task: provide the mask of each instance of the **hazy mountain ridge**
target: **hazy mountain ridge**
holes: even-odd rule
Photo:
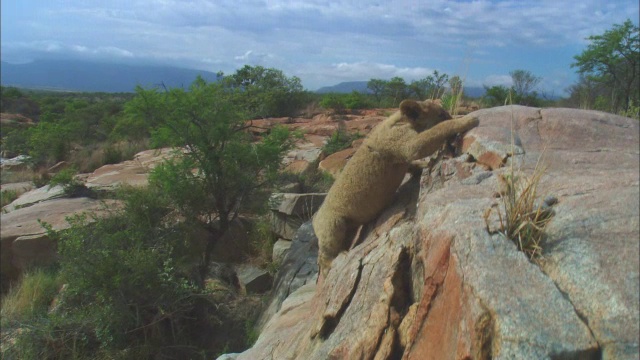
[[[204,71],[166,66],[146,66],[102,63],[70,60],[38,60],[27,64],[10,64],[2,61],[0,69],[0,81],[3,86],[9,86],[76,91],[105,92],[133,92],[136,86],[150,87],[163,84],[169,87],[186,87],[199,75],[209,81],[215,81],[217,77],[216,73]]]
[[[27,88],[68,91],[107,92],[133,92],[136,86],[151,87],[163,84],[168,87],[188,87],[198,75],[209,81],[217,81],[217,74],[213,72],[168,66],[148,65],[134,65],[92,62],[79,60],[38,60],[25,64],[13,64],[2,62],[0,68],[0,81],[3,86],[13,86]],[[367,93],[367,81],[349,81],[317,89],[315,93],[349,93],[355,91]],[[479,97],[484,95],[484,89],[480,87],[465,87],[465,94],[471,97]]]

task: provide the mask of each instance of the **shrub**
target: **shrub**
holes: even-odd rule
[[[6,295],[2,300],[2,306],[1,313],[3,328],[9,327],[13,324],[23,322],[27,320],[46,315],[50,305],[62,284],[57,272],[53,269],[33,269],[25,274],[18,285],[10,289]]]
[[[2,190],[0,193],[0,207],[3,207],[9,204],[18,198],[17,191],[13,190]]]
[[[329,155],[350,147],[353,141],[363,137],[362,135],[358,133],[352,134],[348,133],[345,126],[341,123],[337,130],[333,132],[331,136],[327,141],[327,143],[323,146],[322,150],[325,155]]]
[[[64,282],[67,287],[57,310],[51,314],[38,310],[41,316],[21,325],[22,331],[17,332],[15,346],[3,353],[3,357],[43,359],[66,358],[192,358],[211,357],[220,352],[227,342],[231,351],[241,350],[245,344],[242,336],[245,332],[242,326],[235,330],[232,316],[241,316],[237,323],[243,324],[252,318],[259,307],[252,303],[249,309],[231,293],[207,293],[193,270],[196,256],[189,251],[192,225],[178,222],[168,205],[166,197],[152,189],[122,191],[120,195],[124,202],[120,210],[114,210],[109,217],[100,218],[90,215],[79,215],[69,220],[72,227],[64,232],[53,232],[49,227],[49,235],[58,242],[61,259],[59,276],[54,284]],[[23,293],[34,286],[21,286]],[[42,295],[37,298],[48,299],[52,297]]]
[[[77,172],[75,168],[70,167],[60,171],[51,177],[49,183],[50,187],[58,186],[58,185],[62,186],[66,195],[70,197],[80,196],[85,195],[89,195],[88,190],[84,185],[76,179]]]

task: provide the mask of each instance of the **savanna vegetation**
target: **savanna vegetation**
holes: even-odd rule
[[[248,131],[246,119],[257,115],[238,105],[244,95],[243,89],[225,82],[209,83],[198,77],[188,89],[138,89],[117,115],[116,125],[126,123],[147,131],[148,143],[179,148],[174,157],[153,169],[147,189],[126,189],[106,196],[116,199],[100,216],[84,215],[69,219],[72,228],[61,232],[49,231],[49,236],[57,240],[60,261],[45,272],[36,270],[25,275],[20,284],[12,288],[2,302],[2,318],[3,338],[3,359],[82,359],[211,358],[222,352],[243,350],[255,339],[253,325],[261,305],[260,297],[240,294],[234,283],[222,281],[210,269],[212,252],[217,241],[226,234],[232,222],[240,216],[259,216],[265,205],[267,192],[276,181],[282,157],[292,146],[296,136],[283,127],[275,127],[256,141]],[[74,171],[62,170],[51,179],[74,192]],[[264,236],[253,244],[249,254],[261,251],[272,239]],[[119,131],[117,135],[132,142],[145,139],[135,132]],[[271,111],[292,111],[275,105]],[[49,307],[55,296],[55,310]],[[255,89],[256,96],[266,96]]]
[[[65,186],[70,194],[81,190],[73,175],[127,159],[141,149],[170,146],[182,150],[152,171],[147,189],[124,189],[109,195],[114,201],[100,216],[82,215],[69,219],[72,228],[62,232],[48,231],[57,241],[60,260],[50,267],[30,270],[2,299],[2,359],[91,359],[212,358],[223,352],[241,351],[256,338],[252,328],[262,299],[240,294],[233,284],[218,279],[211,271],[212,249],[240,215],[260,217],[268,194],[286,175],[278,174],[282,157],[293,145],[296,135],[283,127],[274,127],[257,139],[247,132],[247,120],[268,117],[294,117],[314,103],[339,113],[359,109],[396,107],[403,98],[440,99],[453,115],[460,104],[473,101],[485,107],[508,103],[535,106],[559,105],[601,110],[639,118],[639,29],[629,21],[588,39],[591,43],[576,57],[573,65],[581,76],[579,82],[568,89],[568,99],[549,99],[537,89],[542,79],[526,69],[511,70],[512,86],[485,86],[485,96],[474,100],[464,94],[463,79],[435,71],[431,76],[409,82],[401,78],[368,80],[366,92],[316,95],[304,90],[299,79],[272,68],[246,66],[212,84],[198,78],[187,88],[137,89],[134,94],[40,92],[1,87],[2,113],[19,114],[33,121],[3,121],[1,150],[4,158],[26,153],[34,170],[46,169],[60,160],[70,163],[67,170],[59,171],[52,179],[41,177],[33,179],[40,186],[48,181]],[[341,126],[322,149],[328,154],[347,147],[356,137]],[[307,189],[326,189],[331,179],[314,172],[294,176]],[[263,251],[270,241],[261,226],[256,226],[257,251]],[[517,208],[523,203],[513,190],[505,209]],[[15,199],[16,193],[2,192],[2,205]],[[15,181],[15,174],[2,173],[2,182]]]

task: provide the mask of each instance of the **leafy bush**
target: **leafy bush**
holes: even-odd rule
[[[311,95],[304,90],[298,77],[287,77],[281,70],[259,66],[254,67],[246,65],[242,68],[237,70],[234,74],[227,76],[221,73],[222,79],[221,83],[225,87],[225,92],[238,109],[244,109],[246,117],[254,118],[280,116],[292,116],[311,101]]]
[[[80,196],[84,195],[88,195],[88,191],[83,184],[76,179],[77,172],[75,168],[71,167],[59,171],[50,178],[49,185],[52,187],[59,185],[63,187],[65,194],[70,197]]]
[[[2,305],[1,316],[3,324],[3,328],[10,327],[14,324],[23,322],[28,320],[46,315],[50,305],[62,284],[56,271],[52,269],[33,269],[25,274],[19,284],[11,289],[2,300]]]
[[[230,351],[242,350],[245,344],[243,323],[252,320],[258,306],[237,300],[232,292],[208,293],[195,273],[195,257],[190,248],[193,226],[178,222],[169,206],[169,200],[155,189],[127,190],[122,192],[123,204],[121,210],[112,210],[110,217],[100,218],[90,215],[80,215],[70,219],[71,229],[58,233],[49,230],[49,235],[57,240],[61,257],[60,272],[54,284],[67,283],[66,290],[61,294],[57,310],[51,314],[38,310],[40,316],[18,325],[23,330],[16,333],[16,345],[3,352],[3,358],[31,358],[36,359],[89,358],[197,358],[214,356],[227,345]],[[51,295],[36,297],[49,300]],[[23,285],[25,291],[33,286]],[[233,316],[239,316],[238,321],[234,321]]]
[[[175,208],[189,220],[203,219],[209,235],[206,251],[201,263],[201,273],[206,273],[210,257],[217,240],[226,233],[232,220],[250,204],[249,199],[256,199],[276,179],[283,155],[293,147],[293,138],[286,127],[274,127],[258,142],[254,143],[247,130],[247,125],[235,103],[236,99],[229,94],[228,84],[208,83],[199,77],[188,89],[173,89],[164,91],[137,89],[138,96],[126,105],[126,111],[129,116],[137,116],[146,119],[150,125],[170,136],[171,144],[187,149],[182,156],[155,168],[150,177],[151,183],[169,195]],[[258,84],[241,82],[237,85],[248,91]]]
[[[3,207],[9,204],[18,198],[17,192],[14,190],[2,190],[0,193],[0,207]]]
[[[351,146],[351,145],[354,140],[364,137],[358,133],[352,134],[348,133],[345,126],[341,124],[336,131],[334,131],[323,147],[322,150],[325,155],[329,155],[345,149]]]

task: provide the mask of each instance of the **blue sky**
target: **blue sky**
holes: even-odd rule
[[[516,69],[528,70],[543,78],[539,90],[558,96],[578,78],[570,65],[588,43],[585,38],[605,31],[629,18],[638,25],[639,9],[638,0],[561,0],[449,1],[445,0],[401,1],[349,1],[127,0],[2,0],[1,5],[1,59],[12,63],[27,62],[37,59],[92,59],[110,62],[177,65],[183,67],[231,73],[245,64],[274,67],[301,78],[305,87],[311,90],[341,82],[400,76],[409,81],[426,77],[435,70],[462,77],[469,86],[510,85],[509,72]]]

